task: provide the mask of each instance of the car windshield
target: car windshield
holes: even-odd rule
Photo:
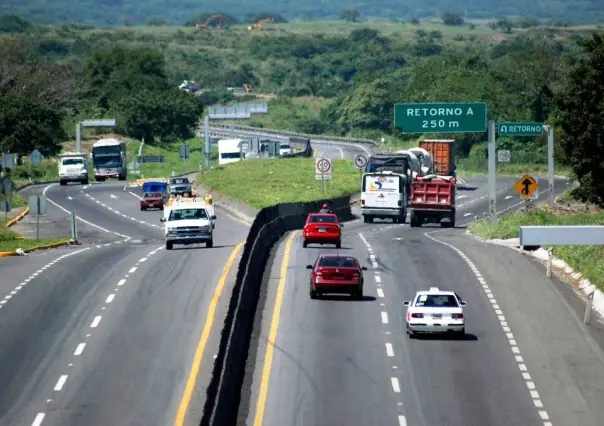
[[[189,183],[187,178],[178,178],[176,179],[172,179],[171,182],[172,185],[185,185]]]
[[[319,266],[324,267],[356,267],[357,265],[355,258],[351,257],[324,257],[320,259]]]
[[[337,223],[336,218],[335,216],[329,215],[315,215],[310,217],[310,223]]]
[[[155,192],[144,193],[144,198],[161,198],[161,193]]]
[[[292,147],[288,144],[281,144],[280,147],[282,149],[289,149]]]
[[[458,301],[456,300],[455,296],[451,295],[424,295],[419,296],[415,304],[416,307],[423,307],[446,308],[454,308],[459,307]]]
[[[83,163],[83,159],[79,158],[68,158],[62,160],[62,165],[66,166],[69,165],[82,165]]]
[[[170,212],[169,221],[185,220],[194,219],[208,219],[208,216],[206,210],[202,208],[192,208],[190,209],[183,209],[173,210]]]

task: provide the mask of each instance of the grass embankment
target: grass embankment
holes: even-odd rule
[[[541,225],[604,225],[604,210],[595,210],[590,212],[538,209],[531,212],[521,212],[500,218],[497,224],[493,225],[487,220],[474,223],[469,226],[470,231],[481,238],[492,239],[497,238],[502,239],[515,238],[519,237],[520,226]],[[604,246],[554,246],[553,251],[554,256],[563,260],[576,271],[582,274],[601,290],[604,290]]]
[[[211,170],[200,173],[199,182],[209,189],[258,209],[279,203],[316,200],[337,197],[357,192],[360,187],[360,178],[359,171],[354,169],[350,160],[333,160],[332,180],[323,182],[325,191],[321,193],[321,182],[315,179],[315,160],[310,158],[248,160],[217,167]]]
[[[167,177],[172,175],[172,171],[176,175],[200,169],[200,164],[205,168],[205,161],[202,149],[204,142],[200,139],[192,139],[185,142],[169,143],[145,144],[143,150],[143,155],[147,156],[154,155],[160,155],[164,156],[164,163],[146,163],[142,164],[140,177],[143,178]],[[184,161],[180,158],[179,147],[183,143],[189,145],[190,152],[190,157]],[[210,160],[210,166],[217,165],[217,147],[212,147],[212,154]]]
[[[27,201],[15,193],[12,199],[13,203],[13,211],[7,215],[3,213],[0,214],[0,252],[14,252],[16,249],[21,248],[25,250],[39,246],[63,242],[67,239],[63,238],[55,238],[35,240],[36,239],[24,239],[22,235],[6,227],[7,222],[18,216],[27,206]]]

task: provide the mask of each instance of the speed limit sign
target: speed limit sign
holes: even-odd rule
[[[332,164],[331,165],[331,160],[327,158],[317,158],[316,161],[316,173],[319,174],[327,174],[331,172]]]

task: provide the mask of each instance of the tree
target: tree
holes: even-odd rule
[[[202,104],[198,97],[192,96],[174,87],[168,80],[165,70],[165,61],[162,54],[146,49],[127,49],[117,47],[108,51],[98,51],[85,63],[85,79],[89,96],[94,99],[91,108],[98,108],[109,111],[118,117],[118,130],[123,131],[126,135],[138,138],[143,137],[150,143],[156,138],[171,140],[190,137],[203,110]]]
[[[357,22],[360,16],[360,15],[359,11],[355,8],[346,8],[341,11],[340,15],[340,19],[345,20],[351,22]]]
[[[20,156],[28,154],[36,147],[45,155],[55,155],[60,149],[59,143],[64,137],[62,122],[75,103],[77,80],[77,74],[67,66],[46,62],[32,60],[35,50],[35,46],[23,39],[9,39],[0,44],[0,115],[0,148],[5,152],[16,153]]]
[[[564,132],[561,141],[562,148],[580,184],[575,193],[580,199],[604,206],[604,39],[602,35],[595,33],[580,43],[587,57],[580,60],[571,73],[568,86],[558,97],[557,104],[559,113],[556,121]]]
[[[157,91],[145,89],[133,92],[120,100],[116,106],[118,129],[130,136],[138,138],[144,137],[146,142],[152,143],[156,138],[166,141],[191,138],[193,130],[198,123],[200,117],[203,112],[203,106],[198,98],[178,89],[172,89],[165,91]]]
[[[442,15],[441,19],[445,25],[454,26],[460,26],[464,25],[465,21],[463,17],[462,17],[458,14],[451,12],[446,12]]]
[[[390,80],[383,78],[361,85],[343,100],[339,108],[339,112],[338,125],[347,131],[363,129],[379,129],[385,131],[390,131],[392,127],[393,107],[393,95],[392,84]]]

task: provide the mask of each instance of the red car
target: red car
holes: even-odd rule
[[[365,267],[361,267],[357,259],[351,256],[342,256],[335,254],[326,254],[318,257],[314,265],[307,265],[306,268],[312,270],[310,278],[310,298],[315,299],[325,293],[349,294],[358,299],[362,299],[363,295],[363,271],[368,269]]]
[[[164,209],[164,200],[161,193],[157,192],[147,192],[143,194],[143,198],[140,202],[140,206],[141,212],[150,208],[156,208],[162,210]]]
[[[339,221],[336,214],[324,213],[319,213],[315,214],[309,214],[303,230],[303,247],[306,248],[308,244],[335,244],[336,248],[341,248],[341,241],[342,235],[341,228],[344,226]]]

